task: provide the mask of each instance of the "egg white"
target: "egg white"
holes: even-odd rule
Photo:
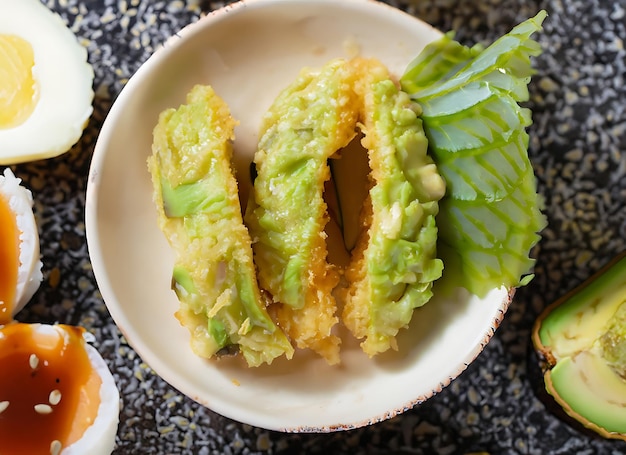
[[[98,351],[94,347],[87,343],[94,340],[92,334],[85,332],[84,339],[88,341],[84,344],[90,363],[100,378],[101,384],[99,393],[100,403],[96,417],[92,425],[88,427],[80,438],[69,446],[62,448],[60,455],[110,455],[115,447],[115,439],[119,423],[120,395],[113,376],[108,366]],[[34,329],[42,334],[56,335],[56,332],[67,339],[67,333],[60,326],[45,324],[34,324]]]
[[[10,169],[6,168],[0,176],[0,194],[4,196],[9,203],[9,207],[15,216],[20,235],[18,276],[15,297],[12,307],[13,316],[22,309],[38,289],[42,280],[39,237],[35,216],[32,210],[33,200],[31,191],[21,185],[21,179],[15,177]]]
[[[87,60],[87,52],[60,16],[49,9],[38,0],[0,0],[0,34],[17,36],[30,43],[34,53],[33,75],[39,86],[39,99],[30,117],[24,122],[12,128],[0,128],[0,164],[11,164],[53,157],[68,151],[79,139],[92,112],[94,70]]]

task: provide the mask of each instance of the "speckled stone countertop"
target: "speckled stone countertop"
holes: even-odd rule
[[[542,399],[529,343],[531,327],[536,316],[550,302],[585,279],[626,246],[626,54],[622,41],[626,34],[626,2],[599,0],[421,0],[390,2],[444,31],[455,29],[463,44],[488,43],[542,8],[550,13],[538,38],[545,52],[534,61],[538,72],[530,86],[534,123],[530,129],[530,153],[537,175],[539,192],[544,196],[549,225],[537,250],[536,278],[517,295],[498,331],[481,355],[450,386],[424,404],[400,416],[370,427],[332,434],[281,434],[239,424],[200,406],[171,388],[146,365],[126,342],[109,315],[96,285],[87,250],[84,225],[85,194],[88,170],[99,127],[125,82],[167,37],[222,3],[196,0],[44,0],[47,5],[60,14],[88,50],[95,73],[94,113],[81,141],[69,152],[57,158],[12,167],[34,194],[44,266],[44,283],[18,319],[23,321],[60,322],[84,326],[96,336],[95,344],[107,361],[115,377],[123,399],[116,454],[280,454],[295,453],[376,454],[470,454],[592,454],[626,453],[626,443],[604,440],[570,427],[548,411]]]

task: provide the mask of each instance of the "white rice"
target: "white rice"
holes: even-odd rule
[[[32,209],[33,201],[31,191],[20,185],[21,179],[15,177],[10,169],[6,168],[3,175],[0,175],[0,192],[8,201],[11,211],[16,215],[17,225],[20,232],[19,238],[20,242],[19,249],[19,263],[17,285],[13,307],[13,315],[20,311],[32,297],[37,290],[43,278],[41,270],[42,264],[40,259],[39,238],[37,226]]]

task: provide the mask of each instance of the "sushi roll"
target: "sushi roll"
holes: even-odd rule
[[[190,331],[192,351],[200,357],[212,358],[231,353],[241,353],[249,366],[258,366],[264,363],[270,364],[277,357],[284,355],[291,359],[293,347],[281,329],[272,320],[266,310],[266,300],[258,287],[249,233],[243,223],[237,185],[231,165],[232,149],[231,142],[236,124],[225,103],[210,86],[196,85],[188,94],[187,103],[163,112],[154,130],[153,153],[147,161],[152,178],[159,226],[175,252],[172,287],[181,303],[175,317]]]
[[[32,297],[39,287],[42,279],[38,230],[32,209],[33,201],[31,192],[20,184],[22,179],[16,178],[10,169],[6,168],[0,178],[0,325],[10,322],[15,314],[21,310]]]
[[[87,333],[79,327],[61,325],[31,324],[13,322],[0,327],[0,431],[1,453],[49,454],[54,455],[110,455],[114,448],[119,416],[119,393],[114,380],[106,364],[96,349],[86,343]]]

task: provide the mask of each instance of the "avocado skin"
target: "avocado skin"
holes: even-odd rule
[[[568,415],[567,422],[575,421],[577,429],[583,428],[605,438],[626,440],[626,378],[624,374],[626,359],[619,358],[624,341],[626,305],[626,251],[624,251],[586,281],[550,305],[539,315],[533,327],[532,342],[542,373],[544,390],[561,409],[557,416]],[[608,341],[622,340],[616,346]]]
[[[547,367],[545,358],[535,347],[531,337],[528,338],[527,361],[527,373],[530,385],[534,394],[544,406],[546,411],[569,426],[573,430],[590,438],[603,439],[598,433],[583,425],[581,422],[570,416],[548,391],[544,379],[544,375]]]

